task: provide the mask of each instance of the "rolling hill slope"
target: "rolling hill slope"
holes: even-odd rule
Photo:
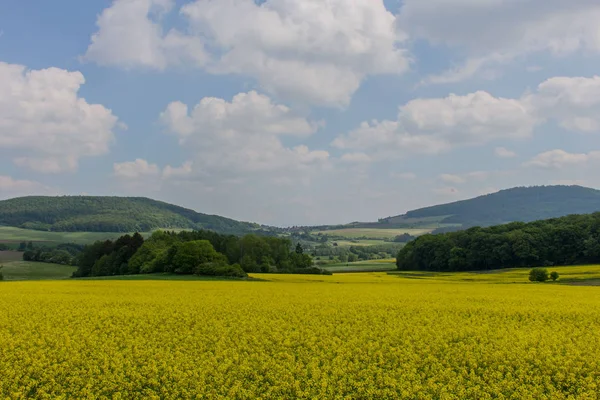
[[[43,197],[30,196],[0,201],[0,225],[47,231],[68,232],[130,232],[137,231],[144,232],[156,229],[209,229],[224,233],[246,233],[259,226],[218,216],[198,213],[192,210],[147,198],[135,197],[103,197],[81,196]]]
[[[381,219],[378,226],[394,225],[422,220],[435,220],[441,224],[459,224],[465,227],[478,225],[487,226],[516,221],[527,222],[564,216],[571,214],[586,214],[600,211],[600,191],[579,186],[539,186],[535,187],[519,187],[505,190],[471,199],[414,210],[398,216]]]

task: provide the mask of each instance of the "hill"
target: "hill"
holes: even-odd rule
[[[60,232],[145,232],[157,229],[208,229],[223,233],[246,233],[259,227],[258,225],[234,220],[218,216],[199,213],[192,210],[147,198],[137,197],[113,197],[69,196],[53,197],[32,196],[0,201],[0,225],[29,229]]]
[[[565,216],[572,214],[587,214],[600,211],[600,191],[579,186],[538,186],[534,187],[519,187],[505,190],[471,199],[409,211],[403,215],[381,219],[377,225],[382,227],[389,225],[413,224],[419,221],[430,222],[435,221],[442,226],[446,224],[459,225],[463,227],[478,226],[488,226],[517,221],[527,222]]]

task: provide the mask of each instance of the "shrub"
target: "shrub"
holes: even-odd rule
[[[529,280],[533,282],[544,282],[548,280],[549,278],[547,269],[543,268],[532,268],[529,274]]]
[[[559,277],[559,276],[558,272],[554,271],[552,273],[551,271],[550,278],[554,281],[556,281]]]
[[[3,275],[2,270],[4,267],[5,266],[0,266],[0,281],[4,280],[4,276]]]
[[[310,267],[308,268],[296,268],[290,271],[289,273],[296,274],[300,274],[329,275],[333,275],[332,272],[328,271],[329,270],[322,269],[315,267]]]
[[[216,262],[202,264],[195,268],[194,272],[196,275],[213,276],[242,277],[241,278],[248,276],[246,272],[243,270],[239,264],[229,265],[223,264]]]

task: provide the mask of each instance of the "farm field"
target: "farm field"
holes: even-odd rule
[[[416,229],[412,228],[387,229],[371,228],[345,228],[347,229],[328,230],[312,232],[316,234],[321,233],[325,235],[338,236],[344,237],[349,239],[353,239],[363,237],[382,239],[390,238],[407,233],[414,236],[422,235],[431,232],[434,228],[429,229],[427,228],[420,228]]]
[[[0,282],[0,320],[0,398],[119,398],[136,399],[159,398],[300,398],[523,399],[597,399],[600,379],[600,288],[549,284],[515,283],[502,272],[486,273],[487,281],[448,280],[446,276],[423,279],[384,273],[341,274],[331,276],[253,275],[267,281],[141,281],[95,280],[16,282]],[[600,267],[577,267],[572,276],[589,277],[600,272]],[[518,271],[519,281],[526,281],[526,271]]]
[[[341,247],[347,247],[356,246],[363,247],[375,245],[380,245],[388,243],[386,242],[385,242],[381,239],[377,240],[330,240],[330,243],[336,243]]]
[[[421,271],[395,271],[390,273],[390,275],[406,279],[442,281],[453,282],[469,282],[492,283],[528,283],[528,278],[529,268],[523,268],[521,269],[507,269],[487,271],[450,273],[425,272]],[[546,267],[549,272],[554,271],[558,272],[561,278],[555,283],[568,283],[592,281],[600,280],[600,266],[596,265],[584,265],[586,266]]]
[[[0,226],[0,243],[12,243],[24,241],[41,242],[68,243],[73,243],[86,244],[94,242],[98,240],[114,239],[125,234],[123,233],[84,232],[50,232],[16,228],[14,227]]]
[[[68,279],[76,269],[76,267],[55,264],[36,262],[13,261],[9,262],[0,262],[3,267],[1,271],[5,281],[24,280],[53,280]]]
[[[396,271],[395,259],[386,259],[384,260],[374,260],[345,263],[327,264],[320,267],[331,272],[366,272],[389,271]]]

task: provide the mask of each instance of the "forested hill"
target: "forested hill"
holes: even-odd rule
[[[192,210],[147,198],[135,197],[100,197],[82,196],[36,197],[31,196],[0,201],[0,225],[12,226],[29,229],[71,232],[81,231],[94,232],[145,232],[160,228],[167,229],[208,229],[223,233],[239,234],[249,232],[259,226],[218,216],[198,213]]]
[[[414,210],[400,216],[383,219],[379,223],[398,223],[404,220],[439,217],[439,222],[457,224],[461,224],[466,227],[473,226],[488,226],[516,221],[527,222],[544,219],[560,217],[572,214],[587,214],[600,211],[600,191],[579,186],[538,186],[536,187],[521,187],[504,190],[495,193],[466,200]]]

